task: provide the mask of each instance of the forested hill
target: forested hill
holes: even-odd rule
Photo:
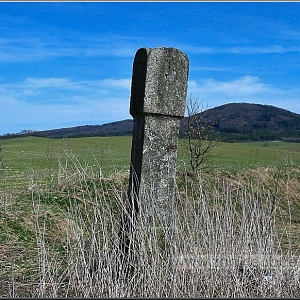
[[[215,130],[219,132],[220,136],[223,141],[250,141],[273,140],[282,140],[287,141],[300,142],[300,115],[274,106],[266,105],[243,103],[229,103],[205,111],[199,114],[199,118],[205,123],[213,124]],[[31,135],[50,138],[63,138],[93,136],[117,136],[132,135],[133,129],[133,119],[126,119],[128,120],[119,121],[101,125],[91,125],[32,132],[25,134],[15,134],[2,136],[1,138],[17,137],[27,135]],[[184,127],[185,126],[181,126],[181,134]]]
[[[133,129],[133,120],[127,119],[128,120],[118,121],[101,125],[89,125],[58,129],[42,131],[35,132],[30,135],[40,136],[50,138],[78,137],[97,136],[117,136],[132,135]]]
[[[249,140],[253,141],[258,140],[280,140],[300,142],[300,115],[274,106],[266,105],[242,103],[232,103],[220,106],[205,111],[201,114],[201,118],[206,122],[210,121],[214,126],[215,130],[219,132],[222,139],[226,141],[245,141]]]

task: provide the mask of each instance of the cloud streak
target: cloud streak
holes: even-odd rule
[[[42,61],[55,58],[76,57],[97,57],[101,56],[124,57],[133,57],[136,48],[130,38],[115,37],[108,37],[104,39],[92,39],[87,36],[78,36],[78,34],[68,38],[69,42],[60,38],[49,35],[40,36],[36,35],[29,38],[11,37],[0,38],[0,63],[25,62]]]
[[[247,47],[240,46],[234,47],[200,47],[190,46],[186,45],[181,47],[186,51],[192,54],[198,54],[196,55],[207,54],[230,54],[245,55],[268,54],[279,54],[295,52],[300,52],[300,46],[286,47],[279,45],[274,45],[259,46]]]
[[[45,61],[51,59],[71,57],[79,58],[108,57],[115,57],[126,58],[133,57],[136,51],[140,47],[139,45],[144,44],[148,45],[152,43],[150,38],[139,37],[123,36],[119,35],[93,36],[73,34],[72,32],[66,32],[58,36],[45,33],[42,35],[38,33],[34,33],[29,36],[24,33],[24,37],[16,36],[12,33],[8,34],[7,36],[3,35],[0,39],[0,64],[7,63]],[[262,46],[235,46],[231,47],[195,46],[180,43],[173,41],[172,43],[190,55],[212,55],[216,54],[249,55],[269,54],[300,53],[300,46],[283,46],[279,43]]]
[[[277,88],[269,84],[262,82],[259,77],[247,75],[230,81],[218,81],[212,78],[199,80],[193,80],[189,81],[188,92],[190,95],[200,97],[204,103],[207,103],[209,107],[213,107],[232,102],[241,102],[258,103],[272,105],[280,107],[285,106],[285,108],[294,112],[300,110],[300,104],[295,105],[295,102],[299,103],[300,90],[286,90]]]
[[[72,80],[68,78],[28,78],[20,83],[12,83],[0,84],[0,134],[16,132],[26,129],[40,130],[89,124],[100,124],[107,122],[129,118],[130,85],[131,79],[121,79],[109,78],[101,80]]]
[[[118,33],[107,30],[109,23],[105,22],[104,28],[98,27],[100,24],[98,18],[105,13],[98,9],[95,9],[96,15],[93,14],[93,10],[87,8],[87,3],[81,6],[71,5],[60,5],[53,9],[54,2],[47,7],[43,6],[35,7],[39,14],[43,14],[47,13],[51,15],[57,10],[65,14],[72,14],[72,8],[76,11],[74,18],[78,18],[78,14],[82,14],[84,10],[90,18],[96,18],[93,30],[87,33],[84,29],[80,31],[76,26],[60,26],[48,16],[45,18],[50,20],[42,23],[39,28],[36,18],[30,15],[17,16],[7,13],[0,13],[0,29],[1,33],[0,42],[0,64],[7,63],[40,61],[44,61],[48,59],[72,57],[80,58],[99,57],[119,57],[123,58],[132,57],[140,44],[144,44],[149,39],[144,36],[137,36],[136,34]],[[97,32],[96,28],[100,28]],[[112,15],[115,12],[111,11]],[[101,15],[97,16],[98,12]]]

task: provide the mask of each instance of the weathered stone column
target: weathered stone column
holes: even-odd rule
[[[172,241],[172,213],[174,212],[176,163],[179,128],[181,119],[184,115],[187,89],[188,69],[188,57],[176,48],[161,48],[142,48],[137,51],[134,59],[133,68],[130,107],[130,112],[134,119],[134,123],[131,158],[130,180],[128,194],[130,205],[129,224],[126,230],[132,231],[132,226],[136,226],[135,219],[141,209],[145,214],[149,213],[149,218],[156,216],[162,228],[165,247]],[[130,248],[132,244],[129,237],[126,245]]]

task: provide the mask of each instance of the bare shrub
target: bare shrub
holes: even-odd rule
[[[183,134],[184,139],[181,140],[184,144],[189,156],[190,160],[190,165],[192,172],[196,172],[201,169],[205,168],[205,164],[212,156],[212,150],[217,146],[220,141],[220,137],[214,127],[215,125],[214,121],[207,118],[206,119],[205,110],[203,106],[203,101],[198,98],[191,95],[187,100],[186,108],[187,116],[183,120],[182,128]]]

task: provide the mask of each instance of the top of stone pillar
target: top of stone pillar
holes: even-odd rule
[[[173,48],[160,47],[158,48],[142,48],[137,51],[134,59],[131,91],[130,112],[133,117],[139,114],[156,114],[179,117],[184,117],[187,88],[188,72],[189,65],[187,55],[177,49]]]

